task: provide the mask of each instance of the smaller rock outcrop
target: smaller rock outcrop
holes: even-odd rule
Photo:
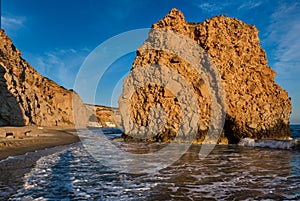
[[[115,127],[121,127],[121,117],[119,109],[117,108],[110,107],[106,106],[94,105],[86,104],[87,112],[89,121],[88,125],[92,126],[94,125],[104,127],[109,127],[113,125],[115,125]]]

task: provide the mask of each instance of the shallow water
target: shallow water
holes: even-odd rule
[[[150,174],[138,174],[120,173],[102,164],[90,155],[84,148],[80,142],[74,146],[60,147],[13,158],[0,162],[0,196],[14,200],[140,200],[300,200],[300,152],[296,150],[286,150],[250,147],[241,147],[236,145],[222,146],[216,146],[212,152],[203,159],[199,159],[198,154],[201,146],[193,145],[179,160],[168,167]],[[114,142],[127,150],[142,153],[144,149],[150,146],[154,149],[162,145],[158,143],[152,144]],[[293,133],[300,127],[295,127]]]

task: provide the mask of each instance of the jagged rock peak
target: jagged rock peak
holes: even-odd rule
[[[188,37],[203,48],[211,59],[219,73],[225,89],[226,97],[226,118],[222,136],[219,142],[225,142],[236,143],[241,139],[247,137],[255,139],[260,139],[271,138],[282,139],[290,137],[289,119],[292,108],[291,101],[286,91],[276,84],[274,78],[276,74],[268,64],[265,51],[261,48],[257,29],[254,25],[249,25],[235,18],[231,18],[223,15],[210,18],[201,23],[196,23],[186,22],[182,13],[176,9],[172,9],[163,19],[152,25],[154,29],[170,30]],[[187,80],[192,87],[199,101],[200,115],[199,121],[200,125],[199,133],[195,140],[196,143],[202,143],[210,124],[211,118],[212,107],[206,87],[201,76],[193,70],[193,66],[183,59],[169,52],[163,51],[153,50],[145,48],[139,48],[132,69],[143,68],[149,64],[153,64],[167,67],[176,71]],[[131,98],[131,106],[128,113],[136,125],[145,126],[150,125],[149,110],[153,105],[161,105],[167,113],[167,121],[160,133],[150,139],[154,141],[171,141],[180,127],[181,115],[179,101],[161,86],[150,85],[136,91]],[[124,128],[126,134],[138,133],[138,131],[131,125]],[[149,37],[142,46],[149,45],[157,35],[150,32]],[[125,80],[124,84],[124,88],[133,83]],[[187,118],[193,120],[192,116]]]

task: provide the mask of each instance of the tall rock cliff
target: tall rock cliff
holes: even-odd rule
[[[13,44],[10,38],[6,35],[4,31],[0,29],[0,126],[10,125],[13,126],[32,125],[51,126],[59,125],[60,126],[74,124],[73,111],[73,103],[77,105],[77,114],[83,116],[85,115],[85,108],[79,96],[74,92],[66,89],[56,84],[56,83],[40,74],[21,57],[21,53]]]
[[[212,60],[220,74],[222,82],[224,86],[226,95],[226,117],[225,124],[220,142],[236,143],[241,139],[247,137],[255,139],[273,138],[280,139],[285,138],[290,136],[289,119],[292,107],[288,93],[275,83],[274,78],[276,74],[268,64],[265,51],[260,47],[258,35],[258,31],[253,25],[249,25],[235,18],[231,18],[224,16],[219,16],[208,19],[201,23],[196,24],[185,21],[183,14],[176,9],[172,9],[169,14],[152,26],[152,28],[162,30],[170,30],[183,35],[191,39],[205,50]],[[149,64],[156,64],[160,66],[165,66],[176,71],[182,76],[192,85],[194,92],[198,96],[200,112],[199,115],[200,128],[194,142],[199,143],[203,141],[208,130],[211,119],[212,107],[209,94],[205,85],[201,77],[192,71],[192,66],[184,60],[176,55],[160,50],[153,50],[145,48],[140,48],[134,61],[133,69],[140,68],[144,68]],[[162,106],[168,115],[166,123],[160,133],[153,137],[148,139],[154,141],[172,141],[180,125],[181,116],[180,105],[176,97],[160,86],[153,84],[139,89],[131,97],[130,115],[133,122],[141,126],[147,126],[150,124],[149,113],[149,108],[157,104]],[[150,32],[149,37],[142,47],[158,36]],[[134,131],[129,127],[125,127],[125,133],[134,137]]]

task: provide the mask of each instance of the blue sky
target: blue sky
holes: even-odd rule
[[[250,0],[246,1],[242,0],[228,1],[224,0],[212,1],[190,0],[145,0],[141,1],[133,0],[2,0],[1,26],[12,39],[14,43],[22,52],[25,59],[41,73],[67,88],[73,88],[76,76],[85,58],[100,44],[118,34],[135,29],[148,28],[164,16],[174,7],[184,12],[187,21],[200,22],[212,16],[223,14],[240,19],[246,23],[255,25],[258,29],[262,47],[266,50],[269,64],[277,73],[276,82],[289,92],[293,104],[292,123],[300,123],[300,65],[300,2],[291,0]],[[106,73],[98,86],[96,98],[97,104],[111,105],[110,94],[115,85],[129,70],[134,57],[134,53],[130,53],[117,60]],[[91,102],[90,97],[81,96],[85,102]]]

